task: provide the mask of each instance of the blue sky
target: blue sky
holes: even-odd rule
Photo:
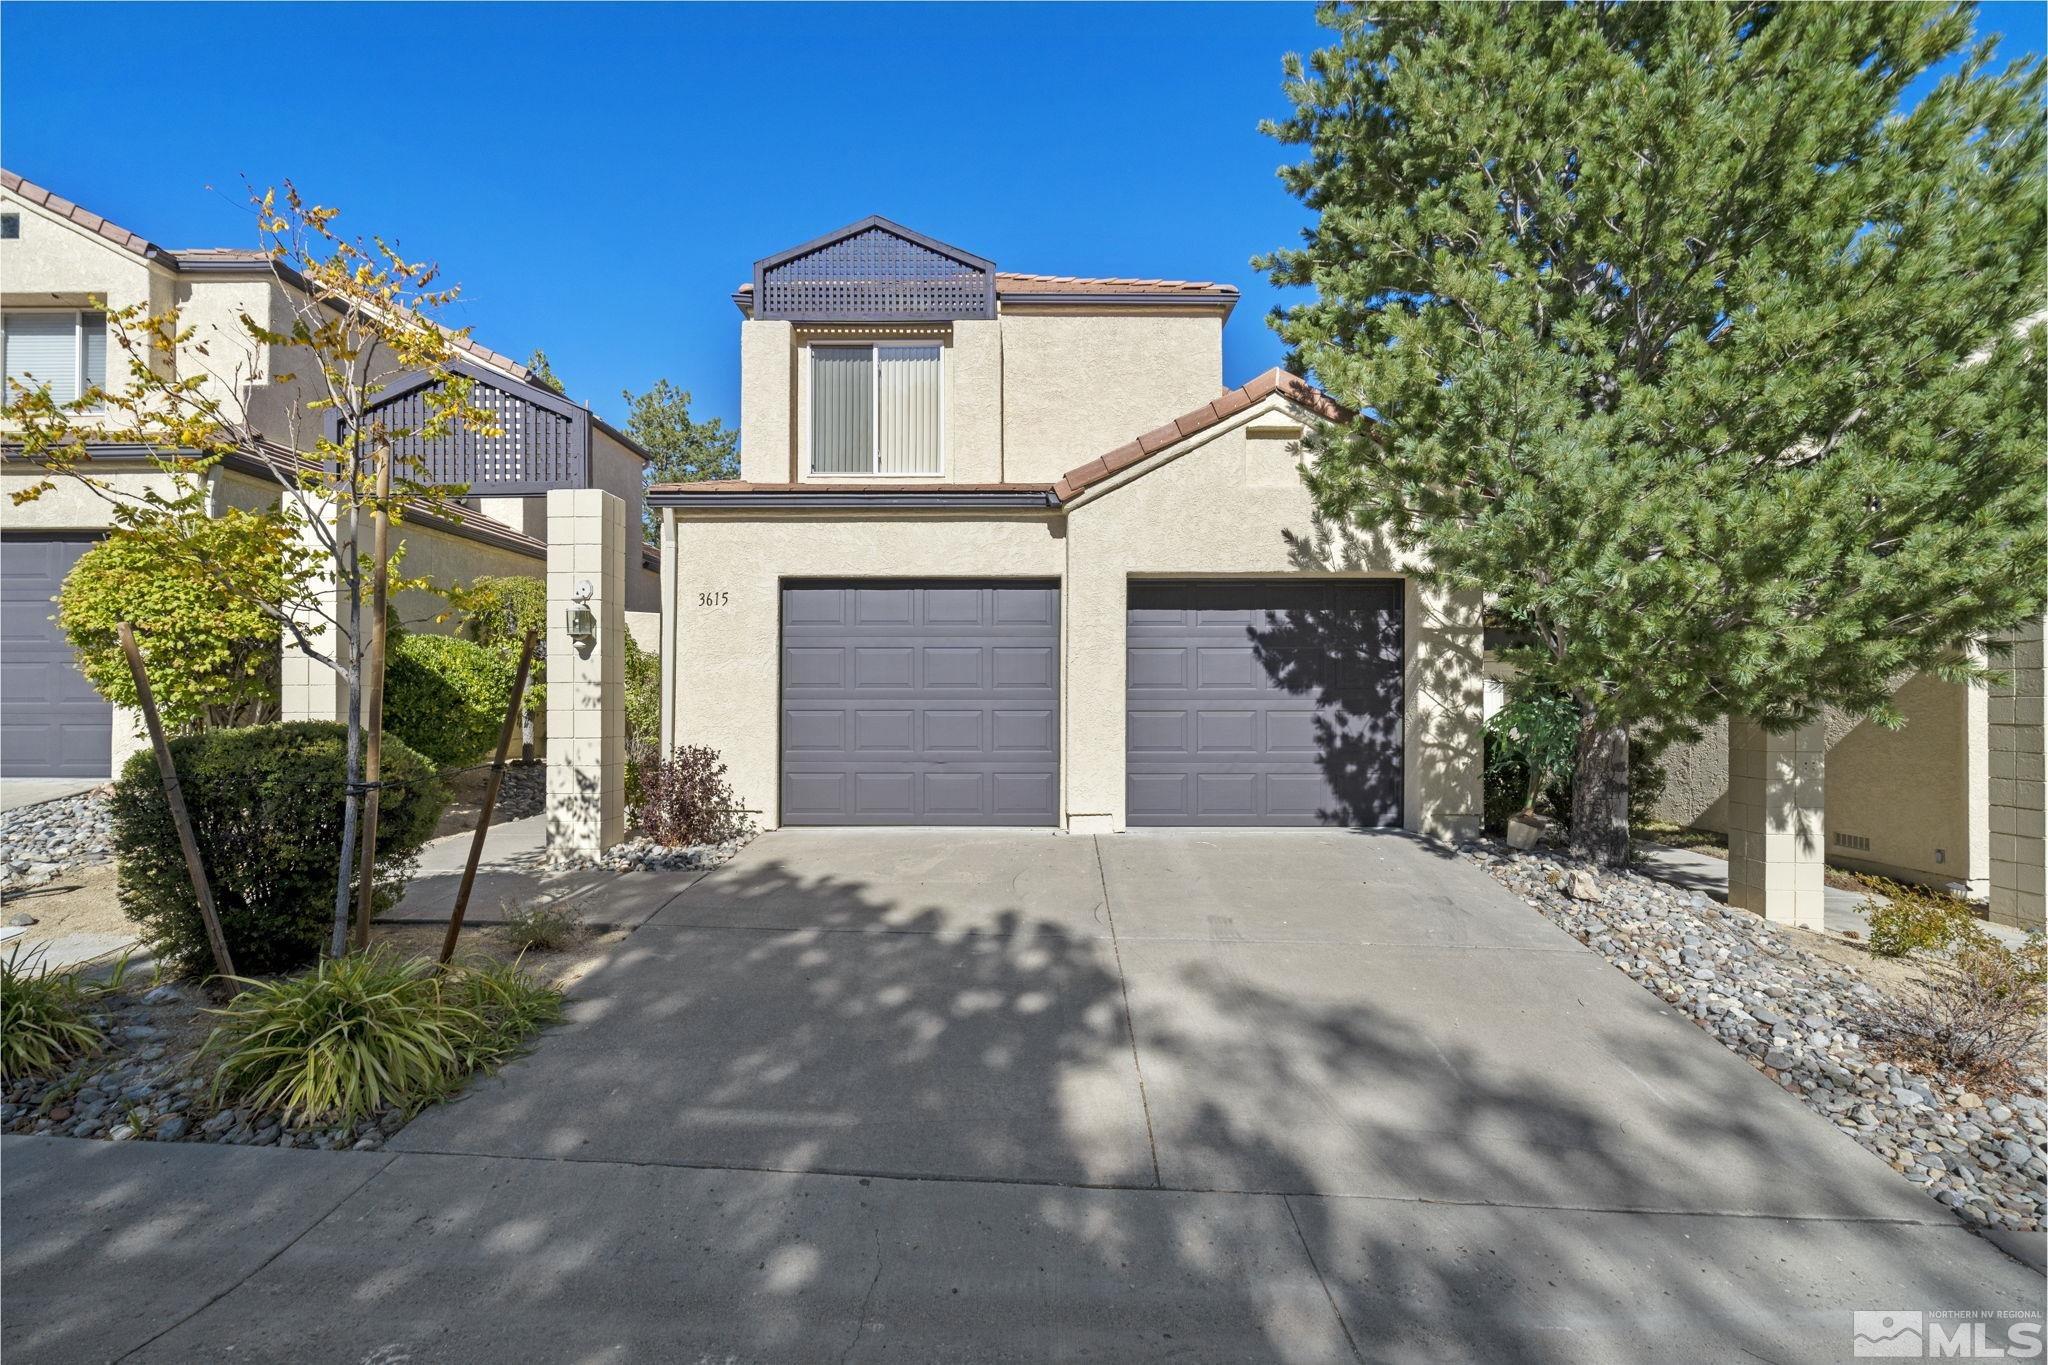
[[[456,315],[485,344],[518,357],[542,346],[573,395],[620,419],[620,392],[666,376],[697,394],[697,414],[737,417],[737,314],[728,297],[756,258],[875,212],[1021,271],[1223,279],[1245,291],[1225,337],[1225,380],[1236,384],[1281,359],[1264,318],[1278,295],[1247,265],[1251,255],[1292,241],[1306,217],[1273,176],[1286,151],[1255,131],[1259,118],[1281,115],[1280,57],[1320,43],[1310,5],[304,5],[70,5],[15,2],[0,11],[0,157],[9,168],[167,247],[255,244],[241,183],[295,179],[311,197],[344,209],[341,227],[395,237],[410,254],[438,260],[466,292]],[[1987,5],[1979,26],[2006,34],[2002,54],[2044,50],[2043,5]],[[374,98],[350,91],[337,58],[362,51],[396,74]],[[120,54],[140,54],[176,78],[150,86]]]

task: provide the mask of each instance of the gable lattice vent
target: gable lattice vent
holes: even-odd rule
[[[882,220],[870,220],[756,264],[754,317],[807,322],[862,321],[934,321],[995,317],[994,265]]]

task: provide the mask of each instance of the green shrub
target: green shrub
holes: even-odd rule
[[[507,941],[522,951],[554,951],[572,944],[581,934],[583,927],[581,914],[572,907],[544,901],[537,901],[519,906],[508,906],[504,926]]]
[[[629,634],[625,640],[625,728],[628,743],[658,744],[660,737],[660,661],[658,655],[643,651]]]
[[[385,676],[384,729],[424,756],[443,766],[473,762],[491,753],[496,746],[516,672],[516,663],[493,649],[459,637],[410,634],[392,646]]]
[[[284,1121],[350,1124],[389,1107],[409,1114],[453,1091],[474,1071],[489,1069],[518,1053],[529,1033],[560,1016],[560,994],[529,979],[513,965],[480,962],[440,972],[429,958],[404,958],[383,947],[323,962],[309,973],[281,981],[255,982],[217,1013],[222,1021],[209,1036],[201,1055],[218,1057],[213,1080],[213,1099],[282,1114]]]
[[[194,517],[146,530],[117,529],[81,556],[68,574],[58,595],[58,619],[84,676],[107,700],[130,708],[138,702],[133,677],[116,633],[119,621],[132,621],[149,669],[153,696],[165,725],[173,731],[255,724],[277,716],[281,628],[255,602],[283,600],[306,567],[287,526],[278,516],[231,510],[220,518]]]
[[[447,596],[462,616],[460,631],[465,638],[513,658],[515,665],[525,632],[532,630],[544,643],[546,623],[546,591],[544,579],[523,576],[484,576],[450,589]]]
[[[1555,691],[1519,686],[1506,704],[1485,722],[1484,760],[1488,791],[1489,823],[1497,802],[1513,799],[1514,805],[1506,814],[1535,809],[1542,797],[1572,772],[1579,725],[1577,706],[1569,697]],[[1521,790],[1510,797],[1511,783],[1519,783]],[[1568,817],[1569,802],[1556,813]]]
[[[87,1018],[95,992],[74,973],[54,974],[42,960],[42,949],[26,953],[18,944],[0,964],[0,1077],[7,1079],[44,1074],[66,1059],[96,1050],[104,1036]]]
[[[238,971],[258,975],[298,968],[312,961],[328,936],[341,835],[345,773],[345,729],[334,721],[293,723],[216,731],[174,739],[169,745],[228,945]],[[146,750],[131,757],[114,790],[111,807],[122,905],[151,952],[171,971],[208,974],[213,962],[152,753]],[[448,793],[425,758],[388,735],[381,754],[384,780],[377,843],[378,905],[394,904],[447,803]]]
[[[1948,952],[1987,938],[1968,902],[1947,893],[1867,875],[1862,879],[1886,900],[1868,911],[1870,951],[1882,957],[1901,957],[1913,951]]]

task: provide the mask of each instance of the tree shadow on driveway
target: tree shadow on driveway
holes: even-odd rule
[[[152,1345],[145,1358],[360,1359],[385,1346],[420,1359],[1044,1360],[1631,1359],[1830,1359],[1848,1354],[1850,1307],[2024,1307],[2039,1283],[1910,1196],[1888,1197],[1890,1173],[1561,934],[1559,948],[1115,937],[1100,873],[1096,903],[1036,911],[1038,878],[1073,886],[1073,841],[1046,841],[985,880],[939,853],[912,875],[822,875],[771,835],[746,862],[659,913],[575,988],[568,1020],[527,1057],[399,1134],[394,1162],[225,1296]],[[318,1154],[249,1152],[232,1197],[250,1198]],[[97,1272],[147,1276],[154,1261],[108,1245]],[[37,1359],[71,1355],[46,1327]]]

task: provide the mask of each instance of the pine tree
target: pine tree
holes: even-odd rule
[[[629,389],[623,395],[629,407],[627,432],[654,457],[644,474],[648,483],[691,482],[737,478],[739,474],[738,429],[726,427],[719,418],[696,419],[690,414],[691,393],[662,378],[646,393],[635,395]],[[646,529],[651,536],[658,530],[656,511],[646,510]]]
[[[1308,152],[1281,179],[1316,215],[1301,245],[1257,261],[1279,285],[1313,286],[1315,298],[1274,313],[1293,366],[1369,417],[1322,434],[1310,483],[1324,513],[1379,527],[1426,554],[1443,584],[1482,591],[1519,643],[1504,653],[1532,683],[1568,693],[1578,708],[1573,849],[1607,864],[1626,857],[1628,736],[1656,742],[1723,714],[1794,726],[1828,705],[1897,725],[1887,698],[1905,672],[1981,678],[1966,650],[2041,608],[2048,580],[2045,538],[2043,70],[2035,59],[1996,67],[1991,43],[1972,45],[1972,9],[1924,4],[1678,4],[1403,4],[1321,12],[1335,43],[1287,66],[1292,116],[1265,131]],[[1914,78],[1959,53],[1961,66],[1908,111],[1898,105]]]

